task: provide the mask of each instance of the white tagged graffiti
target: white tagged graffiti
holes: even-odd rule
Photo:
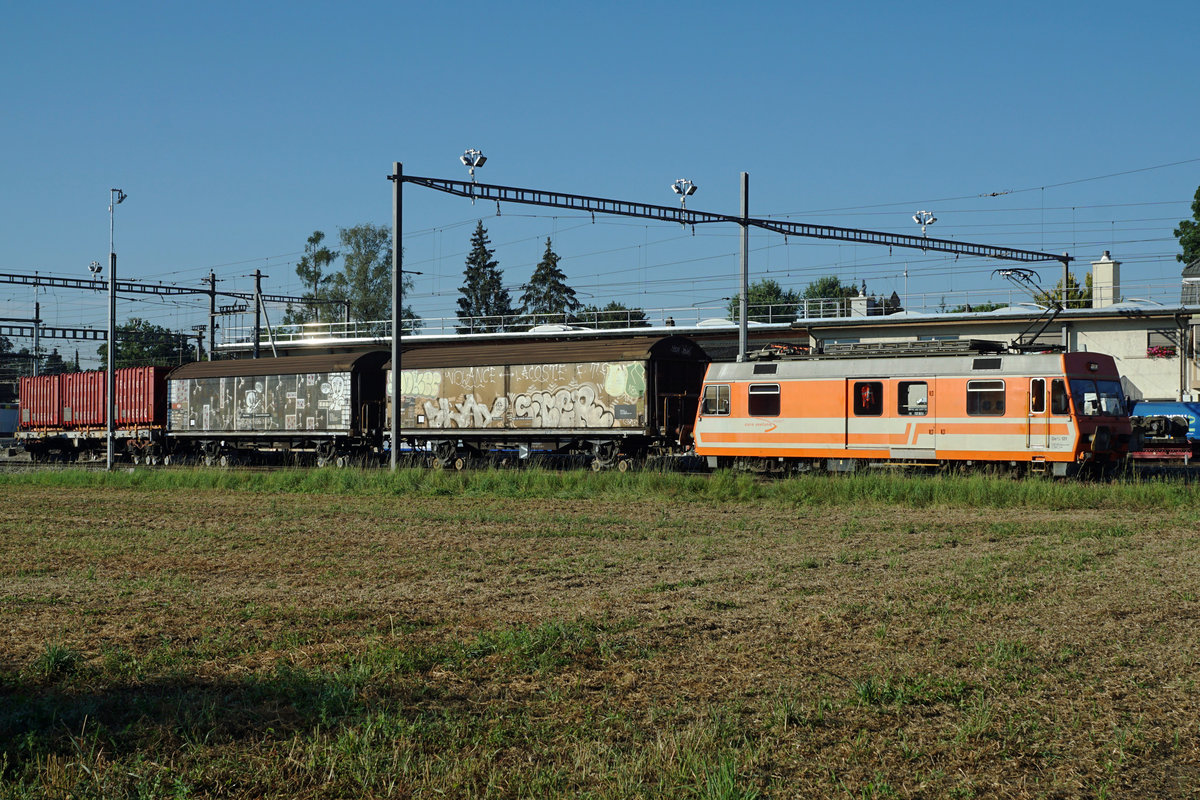
[[[585,385],[574,389],[560,389],[554,392],[537,392],[517,395],[514,400],[513,409],[515,417],[519,419],[529,419],[534,427],[549,428],[580,427],[607,428],[613,427],[614,413],[597,401],[594,387]]]
[[[467,394],[463,402],[452,404],[448,398],[438,398],[437,403],[426,401],[423,408],[430,428],[475,428],[488,427],[493,421],[501,423],[508,405],[505,397],[497,397],[491,408],[475,400],[474,394]]]

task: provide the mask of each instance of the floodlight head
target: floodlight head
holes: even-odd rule
[[[482,154],[477,152],[477,154],[474,165],[476,167],[480,167],[484,165],[487,159],[487,157]]]
[[[116,192],[116,198],[115,203],[118,204],[122,203],[127,197],[126,193],[119,189],[114,189],[111,191]]]
[[[673,192],[683,196],[688,196],[694,194],[696,190],[696,185],[689,180],[681,178],[674,182],[671,186]]]
[[[460,160],[463,165],[467,166],[471,166],[468,156],[465,154],[460,156]]]
[[[89,265],[89,270],[94,274],[98,274],[103,270],[103,265],[98,261],[93,260]]]

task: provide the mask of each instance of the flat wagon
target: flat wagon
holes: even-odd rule
[[[67,461],[98,459],[107,449],[107,374],[104,370],[22,377],[19,384],[19,427],[15,437],[36,461],[58,460]],[[117,369],[114,374],[115,396],[114,439],[115,455],[137,461],[155,461],[163,451],[166,411],[166,377],[170,369],[166,367],[144,366]]]

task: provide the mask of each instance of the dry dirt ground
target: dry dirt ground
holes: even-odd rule
[[[23,486],[0,503],[0,703],[26,709],[3,718],[8,790],[34,796],[88,781],[72,765],[122,769],[196,795],[449,796],[958,797],[1179,797],[1200,795],[1200,711],[1197,656],[1200,563],[1196,512],[1163,514],[958,508],[804,508],[736,503],[437,497],[359,497],[83,489],[70,492]],[[290,689],[271,699],[245,693],[283,675],[331,675],[354,695],[335,711],[313,709]],[[170,692],[206,705],[205,732],[193,711],[123,717],[112,706]],[[344,739],[353,730],[381,763],[354,773],[317,750],[351,752]],[[402,715],[409,727],[380,733],[363,720]],[[90,705],[96,740],[70,711],[72,699]],[[80,660],[46,664],[52,646],[77,654]],[[370,667],[386,650],[392,667]]]

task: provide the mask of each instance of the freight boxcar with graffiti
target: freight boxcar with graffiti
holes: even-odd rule
[[[401,355],[401,438],[418,448],[430,450],[436,463],[461,468],[472,459],[502,453],[522,459],[538,452],[589,455],[595,468],[628,467],[630,459],[640,459],[657,452],[669,456],[690,446],[691,424],[698,399],[698,384],[708,358],[693,341],[675,337],[629,337],[574,343],[570,349],[551,343],[518,347],[493,343],[458,344],[412,350]]]
[[[387,353],[376,351],[370,353],[293,357],[220,362],[198,362],[175,369],[169,377],[167,427],[172,455],[200,456],[207,464],[259,460],[270,453],[313,456],[319,465],[335,459],[366,458],[378,453],[382,414],[382,365]]]

